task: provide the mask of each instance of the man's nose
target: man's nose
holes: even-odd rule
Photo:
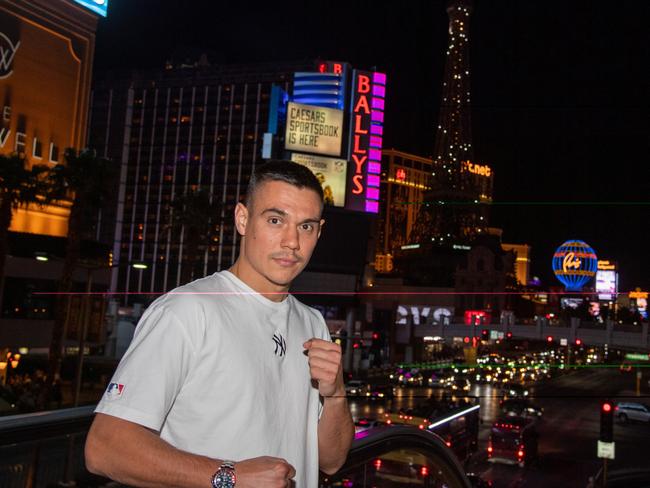
[[[288,226],[285,231],[282,237],[282,241],[281,243],[282,247],[285,247],[294,250],[299,250],[300,248],[299,236],[298,229],[292,226]]]

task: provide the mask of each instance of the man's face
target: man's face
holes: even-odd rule
[[[242,245],[237,267],[237,276],[259,293],[286,291],[295,277],[304,269],[310,258],[320,235],[321,228],[324,222],[321,218],[322,204],[317,193],[310,189],[300,189],[282,181],[267,181],[258,186],[248,207],[239,202],[235,211],[235,221],[239,232],[242,236]]]

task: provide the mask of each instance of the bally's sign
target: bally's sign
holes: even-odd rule
[[[287,119],[285,137],[285,146],[287,150],[307,153],[339,156],[341,152],[343,123],[343,111],[340,110],[289,102],[287,108]]]
[[[0,33],[0,79],[7,79],[13,72],[13,60],[20,45],[20,41],[12,42],[8,36],[1,32]]]

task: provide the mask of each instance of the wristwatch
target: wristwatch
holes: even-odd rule
[[[212,488],[235,488],[236,481],[235,468],[235,463],[231,461],[224,460],[217,471],[215,473],[212,478],[211,483]]]

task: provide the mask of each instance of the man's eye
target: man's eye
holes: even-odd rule
[[[314,227],[313,224],[302,224],[302,229],[306,231],[312,231]]]
[[[272,218],[269,218],[268,222],[272,224],[279,224],[281,222],[279,218],[275,217],[270,217]]]

